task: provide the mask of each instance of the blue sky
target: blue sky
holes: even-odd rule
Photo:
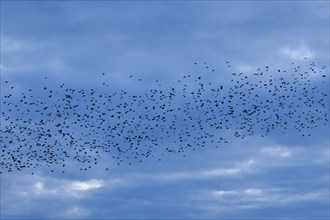
[[[211,82],[217,85],[223,85],[226,92],[231,86],[232,72],[243,72],[257,85],[260,79],[265,80],[267,76],[252,77],[258,68],[270,67],[270,72],[276,74],[279,69],[293,72],[296,65],[308,72],[311,62],[315,62],[318,71],[309,78],[314,86],[329,95],[329,1],[154,1],[121,1],[1,1],[1,102],[8,93],[18,95],[33,87],[36,100],[43,100],[45,96],[42,89],[45,85],[55,89],[65,82],[66,88],[87,89],[93,88],[99,93],[114,92],[123,90],[133,94],[142,94],[158,86],[155,80],[159,80],[166,91],[171,87],[181,92],[182,86],[177,80],[183,80],[182,75],[202,76],[204,83]],[[1,174],[1,218],[64,219],[130,218],[157,219],[164,218],[201,219],[268,218],[277,219],[286,218],[329,219],[329,124],[319,122],[318,126],[311,131],[311,137],[301,137],[300,133],[290,128],[284,135],[277,130],[272,131],[264,138],[262,129],[243,140],[232,136],[233,130],[219,131],[213,135],[227,135],[229,143],[216,146],[208,142],[207,146],[186,152],[186,156],[170,153],[160,156],[166,147],[176,148],[170,137],[161,144],[159,152],[155,151],[156,157],[146,159],[131,166],[126,163],[117,166],[117,160],[112,160],[112,156],[103,152],[99,165],[89,171],[79,171],[83,164],[72,160],[66,161],[66,172],[50,172],[49,168],[42,165],[38,168]],[[314,111],[321,106],[316,104],[309,108],[298,109],[296,115],[310,110]],[[196,89],[196,82],[187,80],[188,89]],[[4,84],[6,79],[14,86],[14,91]],[[328,98],[324,98],[327,112],[329,104]],[[328,76],[322,84],[322,73]],[[180,100],[176,100],[173,105],[180,106]],[[328,66],[322,72],[318,72],[324,65]],[[137,109],[137,114],[143,113],[142,109]],[[268,98],[266,94],[260,93],[261,97]],[[186,116],[179,115],[177,121]],[[6,124],[2,118],[2,129]],[[322,98],[319,93],[314,99]],[[5,112],[11,109],[3,106]],[[205,94],[205,98],[210,98],[210,94]],[[111,85],[106,88],[102,83]],[[104,169],[110,166],[110,172]],[[12,144],[11,149],[18,147]]]

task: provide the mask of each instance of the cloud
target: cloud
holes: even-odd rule
[[[110,178],[86,178],[83,174],[73,179],[57,178],[45,175],[23,176],[12,179],[12,184],[7,180],[3,184],[2,211],[8,216],[21,206],[26,207],[19,213],[27,215],[39,210],[46,199],[52,208],[48,209],[44,208],[43,216],[47,216],[46,212],[51,213],[61,213],[56,216],[62,218],[80,218],[116,216],[116,218],[131,217],[135,215],[146,218],[151,216],[155,218],[162,216],[188,218],[186,217],[217,218],[224,216],[232,216],[236,213],[257,213],[261,210],[268,209],[272,210],[298,207],[303,204],[325,203],[328,192],[326,188],[328,181],[327,170],[322,170],[328,163],[326,155],[321,161],[321,154],[327,153],[326,144],[312,147],[292,146],[279,145],[274,143],[258,143],[253,139],[254,144],[234,145],[219,152],[209,151],[210,155],[204,153],[195,155],[199,162],[192,157],[187,164],[187,168],[180,168],[178,164],[165,163],[161,166],[169,166],[162,173],[155,167],[151,167],[149,171],[142,169],[143,165],[126,170],[122,167],[114,168]],[[158,210],[154,213],[149,215],[139,210]],[[318,161],[310,161],[310,157],[318,157]],[[105,204],[109,204],[114,207],[109,211]],[[177,207],[178,212],[173,211],[173,207]],[[171,215],[167,213],[172,210]]]
[[[93,180],[85,181],[78,181],[74,182],[71,184],[71,188],[74,190],[84,191],[92,189],[96,189],[102,187],[104,185],[103,181],[99,180],[91,179]]]
[[[248,189],[236,190],[221,190],[211,191],[210,194],[216,197],[221,197],[237,195],[240,196],[261,196],[263,194],[263,190],[256,188],[246,188]]]
[[[294,47],[287,46],[280,48],[280,53],[286,57],[295,60],[303,60],[306,58],[314,58],[315,54],[307,45],[300,45],[302,46]]]
[[[248,189],[238,190],[220,190],[212,191],[211,194],[217,197],[232,196],[232,195],[247,196],[259,196],[263,194],[263,190],[256,188],[246,188]]]
[[[196,188],[191,190],[188,197],[192,207],[196,207],[198,215],[204,218],[219,218],[240,216],[238,217],[252,215],[253,217],[278,216],[278,218],[289,217],[297,218],[301,216],[299,213],[290,213],[288,214],[283,211],[278,213],[276,210],[285,210],[294,207],[313,207],[317,204],[328,204],[328,200],[329,192],[328,188],[329,180],[328,166],[329,160],[329,154],[328,143],[321,144],[309,147],[272,144],[257,144],[244,153],[246,157],[251,157],[250,162],[245,162],[247,168],[245,172],[241,172],[237,179],[230,179],[229,182],[224,179],[218,180],[218,184],[210,184],[204,187]],[[316,205],[318,210],[323,213],[320,217],[325,215],[322,205]],[[317,216],[314,211],[314,214],[308,214],[311,218]],[[213,183],[212,179],[207,179]],[[263,215],[263,210],[267,210]],[[241,169],[244,167],[242,162]]]
[[[241,171],[241,169],[237,168],[230,168],[226,169],[221,168],[217,169],[209,170],[201,172],[201,175],[206,176],[226,176],[230,175],[239,174]]]
[[[24,39],[25,40],[6,36],[3,36],[1,40],[1,52],[5,55],[9,53],[15,53],[25,51],[32,51],[40,48],[46,45],[44,44],[46,43],[42,43]]]
[[[244,193],[250,195],[258,195],[262,194],[262,190],[254,188],[251,188],[244,190]]]
[[[2,206],[1,211],[3,216],[13,216],[17,215],[27,216],[32,213],[37,209],[42,210],[38,213],[45,218],[52,217],[78,218],[86,216],[89,214],[88,208],[80,206],[81,201],[87,201],[91,199],[103,189],[103,191],[111,192],[115,186],[117,188],[120,184],[118,179],[99,179],[77,180],[57,178],[41,175],[35,175],[31,177],[30,175],[22,175],[17,177],[7,178],[5,184],[3,180],[1,202]],[[45,199],[47,202],[47,207],[43,207]],[[51,216],[47,216],[52,212]]]
[[[325,142],[320,144],[308,147],[300,146],[294,146],[276,145],[278,144],[273,145],[269,145],[261,148],[256,154],[256,161],[263,169],[267,169],[271,167],[287,167],[285,168],[294,167],[300,167],[305,166],[307,161],[310,166],[316,166],[320,164],[326,164],[329,160],[329,153],[330,151],[328,147],[329,143]]]
[[[59,74],[62,72],[68,72],[72,70],[70,65],[66,60],[64,56],[57,52],[55,52],[56,48],[60,48],[59,43],[52,41],[41,39],[38,41],[34,39],[22,39],[9,36],[5,36],[1,41],[1,51],[3,59],[0,67],[2,74],[11,75],[19,75],[50,74],[64,78],[65,78],[65,74]]]
[[[191,169],[186,171],[168,172],[155,173],[143,174],[138,174],[132,175],[139,179],[150,179],[157,180],[180,181],[185,181],[189,179],[195,180],[202,179],[209,179],[221,177],[227,178],[236,177],[239,175],[242,175],[248,172],[252,169],[254,162],[252,159],[247,161],[238,163],[232,167],[223,168],[223,167],[219,168],[195,169],[196,170]],[[130,182],[127,179],[126,182]]]
[[[262,149],[261,152],[266,155],[276,157],[286,158],[291,156],[291,152],[288,148],[284,147],[266,147]]]
[[[250,171],[254,164],[255,163],[254,160],[251,159],[247,161],[239,164],[237,167],[233,168],[224,168],[214,169],[208,170],[201,172],[201,176],[202,175],[206,177],[211,176],[230,176],[235,175],[242,174],[245,172]]]
[[[306,57],[319,59],[322,53],[328,54],[328,16],[327,3],[315,7],[313,2],[274,2],[270,4],[256,1],[253,5],[249,3],[219,2],[167,3],[161,2],[150,5],[139,2],[132,8],[131,3],[119,2],[104,2],[97,4],[66,2],[28,4],[17,8],[17,2],[4,3],[4,13],[1,21],[4,25],[1,50],[4,59],[0,67],[2,73],[10,73],[17,93],[27,86],[33,86],[32,79],[38,82],[37,74],[49,74],[66,83],[71,81],[80,86],[101,80],[96,75],[105,71],[114,88],[122,86],[124,90],[153,87],[155,77],[165,83],[187,73],[202,73],[211,82],[226,83],[227,73],[232,71],[251,72],[267,63],[272,68],[276,66],[286,66],[283,62],[300,61]],[[176,157],[172,161],[167,154],[161,163],[147,162],[127,168],[123,165],[113,168],[110,173],[71,172],[62,175],[47,173],[32,176],[21,173],[1,176],[1,214],[18,218],[52,217],[73,218],[116,218],[135,217],[155,219],[162,217],[184,218],[191,212],[191,218],[206,218],[210,212],[217,220],[229,212],[229,217],[248,217],[241,211],[248,211],[260,218],[274,216],[278,213],[287,214],[286,209],[301,217],[308,214],[316,216],[317,212],[325,210],[328,214],[328,207],[315,209],[309,205],[320,203],[327,204],[329,177],[328,171],[329,157],[328,142],[309,146],[304,142],[299,146],[290,145],[281,137],[277,137],[277,141],[285,144],[280,145],[275,141],[264,141],[257,138],[229,144],[218,151],[210,147],[188,155],[186,160]],[[211,76],[203,65],[206,61],[215,70],[215,76]],[[139,75],[145,80],[137,86],[136,79]],[[230,69],[223,67],[227,59],[232,64]],[[301,208],[301,203],[309,202],[306,208]],[[297,142],[292,135],[291,142]],[[135,76],[128,80],[130,74]],[[200,65],[193,65],[195,61]]]
[[[10,68],[2,64],[0,66],[0,70],[3,71],[7,71],[12,70]]]
[[[238,72],[242,72],[246,74],[256,70],[255,68],[250,65],[246,64],[241,64],[236,66],[236,69]]]
[[[70,218],[80,218],[84,217],[90,213],[85,209],[78,206],[74,206],[72,207],[71,207],[64,211],[63,214],[60,214],[59,217]]]
[[[44,196],[56,198],[62,198],[73,199],[78,197],[82,197],[86,195],[87,191],[98,189],[104,187],[106,181],[109,185],[113,186],[116,181],[111,180],[107,181],[96,179],[92,179],[84,181],[64,180],[62,179],[50,178],[46,176],[39,176],[34,178],[34,180],[28,182],[24,188],[22,187],[18,188],[16,192],[11,192],[16,195],[18,191],[20,195],[38,197],[44,197]]]
[[[34,194],[34,196],[46,196],[57,195],[59,192],[59,190],[54,188],[53,189],[49,188],[45,188],[45,186],[43,182],[38,182],[33,185],[35,187],[33,191],[33,189],[31,186],[30,191],[28,190],[23,193],[27,196],[30,194]]]
[[[290,188],[276,188],[266,187],[264,188],[246,188],[226,190],[204,190],[191,192],[190,197],[197,209],[205,212],[206,216],[213,218],[217,216],[232,216],[232,213],[238,213],[245,210],[255,210],[283,208],[301,204],[310,204],[317,201],[321,201],[326,202],[328,193],[325,189],[316,189],[305,192],[296,192]],[[279,216],[287,216],[284,212]]]

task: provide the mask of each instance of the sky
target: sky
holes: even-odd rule
[[[16,97],[30,88],[34,89],[34,99],[41,101],[45,98],[44,86],[55,89],[65,82],[65,88],[86,89],[94,88],[98,94],[121,91],[140,95],[158,86],[155,80],[160,80],[164,92],[174,87],[178,92],[183,87],[177,80],[186,80],[181,77],[189,74],[195,77],[202,75],[202,82],[222,85],[227,93],[232,86],[233,72],[246,74],[251,83],[258,84],[269,76],[254,76],[253,73],[268,66],[275,75],[280,69],[292,73],[297,66],[309,72],[311,63],[315,62],[317,71],[308,78],[315,87],[328,95],[325,99],[325,110],[329,112],[329,1],[113,1],[1,1],[1,102],[5,101],[5,95],[9,93]],[[294,119],[290,128],[284,134],[275,129],[266,135],[261,121],[257,124],[255,133],[243,139],[232,137],[235,131],[232,127],[214,134],[228,136],[228,143],[217,145],[207,139],[203,147],[196,146],[183,155],[162,151],[166,148],[177,147],[171,140],[176,138],[175,134],[162,142],[160,149],[155,149],[155,156],[130,165],[124,161],[118,166],[111,153],[103,152],[99,164],[91,169],[80,171],[84,164],[67,159],[65,173],[58,169],[53,172],[41,161],[39,167],[9,172],[2,166],[1,183],[1,219],[288,219],[329,219],[329,123],[321,121],[310,132],[311,136],[302,137],[300,133],[293,129]],[[297,108],[296,116],[309,110],[315,111],[321,107],[314,103],[311,107]],[[197,88],[196,81],[187,79],[186,84],[192,90]],[[2,136],[6,125],[5,117],[1,116]],[[177,127],[185,116],[179,113]],[[173,105],[180,106],[182,100],[173,100]],[[10,89],[4,81],[9,81],[16,89]],[[1,112],[8,112],[10,108],[2,105]],[[6,145],[12,152],[18,145]],[[204,99],[210,99],[212,95],[205,93]],[[269,97],[261,91],[259,95],[264,98]],[[137,107],[135,115],[144,111]],[[199,111],[191,111],[193,116],[199,115]],[[322,98],[319,92],[315,100]],[[193,146],[197,142],[187,142]],[[188,126],[187,131],[194,132]],[[239,112],[244,107],[237,107]],[[297,98],[304,96],[298,93]]]

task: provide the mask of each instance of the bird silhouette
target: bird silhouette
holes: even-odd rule
[[[109,89],[109,84],[104,82],[95,88],[75,88],[62,83],[57,86],[52,86],[49,78],[44,76],[45,85],[17,92],[12,81],[6,80],[1,83],[3,91],[1,98],[1,172],[15,172],[47,166],[53,174],[58,168],[62,173],[67,168],[66,164],[73,160],[82,164],[81,171],[86,171],[97,165],[104,155],[108,155],[119,165],[123,164],[133,165],[151,157],[157,157],[160,162],[166,153],[176,154],[186,157],[189,152],[211,146],[217,147],[223,144],[228,144],[233,139],[242,139],[254,135],[265,137],[275,130],[283,133],[293,128],[302,136],[311,136],[311,130],[319,126],[328,124],[328,92],[315,84],[315,76],[323,79],[327,77],[323,72],[327,66],[320,68],[313,62],[306,67],[292,65],[293,69],[273,69],[269,66],[258,68],[253,74],[238,72],[233,72],[228,82],[207,81],[207,77],[197,74],[185,74],[176,81],[177,85],[169,86],[157,79],[155,87],[140,94],[123,90],[117,91]],[[203,62],[212,74],[215,69]],[[225,65],[231,70],[231,64],[226,60]],[[198,66],[200,62],[194,62],[193,66]],[[129,75],[130,80],[134,80],[133,75]],[[137,78],[137,82],[141,82],[143,78]],[[101,73],[103,77],[109,74]],[[324,79],[322,83],[327,86]]]

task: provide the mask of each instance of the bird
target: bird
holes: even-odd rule
[[[306,66],[293,64],[291,69],[276,68],[268,66],[258,68],[254,74],[232,71],[229,61],[225,61],[230,77],[227,82],[214,80],[210,81],[198,72],[181,75],[174,86],[157,79],[152,87],[139,92],[111,89],[109,82],[104,82],[94,87],[78,87],[70,86],[65,82],[54,85],[46,76],[40,85],[15,92],[15,82],[5,79],[0,85],[4,89],[1,95],[1,117],[4,121],[1,125],[1,174],[5,172],[20,172],[27,169],[37,170],[41,167],[48,167],[51,173],[59,172],[64,173],[72,161],[81,164],[80,171],[84,172],[98,166],[103,157],[107,155],[119,166],[126,164],[130,166],[141,163],[145,160],[156,157],[162,163],[166,154],[175,154],[185,157],[189,157],[189,152],[203,149],[211,145],[217,148],[223,144],[228,144],[234,139],[244,139],[249,136],[266,137],[276,131],[284,133],[293,128],[301,137],[311,136],[311,131],[321,125],[328,125],[328,91],[313,82],[314,74],[323,79],[327,77],[323,72],[327,66],[320,68],[313,62]],[[204,71],[216,72],[209,64]],[[130,75],[128,76],[137,82],[143,82],[142,78],[135,79]],[[110,170],[107,166],[106,171]]]

